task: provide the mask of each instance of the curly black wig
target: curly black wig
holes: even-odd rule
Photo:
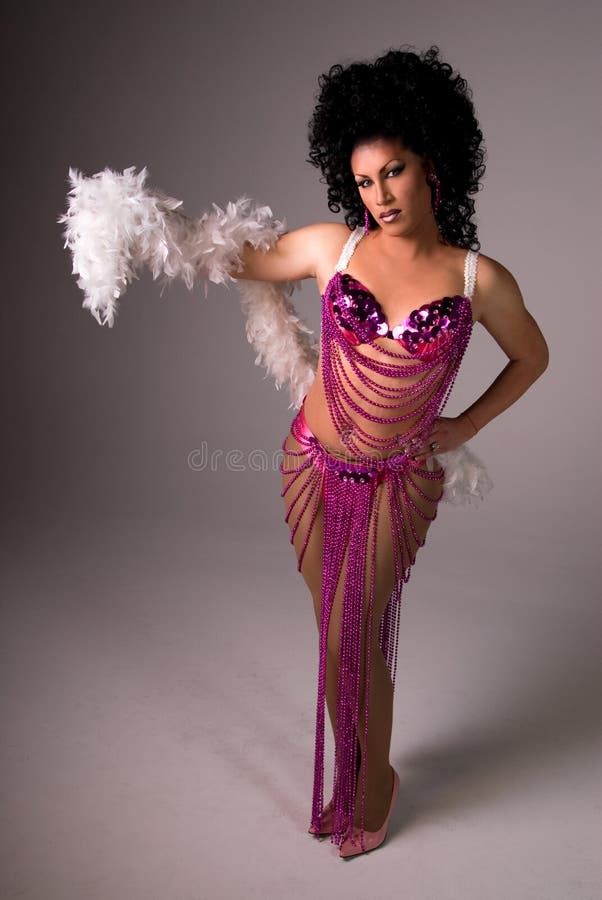
[[[474,214],[474,201],[468,196],[479,191],[479,181],[484,174],[486,153],[467,82],[439,57],[439,47],[433,45],[421,55],[404,46],[401,50],[391,49],[373,62],[355,62],[345,67],[337,63],[319,78],[320,92],[309,125],[310,163],[322,171],[322,181],[328,185],[328,206],[333,213],[346,210],[345,221],[350,229],[364,222],[364,208],[350,166],[351,152],[359,140],[375,137],[399,137],[406,147],[424,159],[431,160],[440,183],[440,202],[436,219],[440,234],[446,243],[469,249],[480,250],[476,225],[471,220]],[[375,224],[370,215],[371,228]]]

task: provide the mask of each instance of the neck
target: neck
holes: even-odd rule
[[[432,257],[441,247],[446,245],[438,229],[433,216],[432,212],[414,227],[396,234],[380,226],[370,232],[371,238],[385,255],[393,257],[398,261],[411,263],[423,259]]]

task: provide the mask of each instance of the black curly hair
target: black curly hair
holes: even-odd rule
[[[350,157],[356,143],[371,137],[399,137],[405,146],[422,158],[431,160],[440,183],[440,203],[436,218],[440,234],[447,244],[480,251],[476,225],[472,220],[475,203],[469,196],[479,190],[479,182],[485,171],[486,152],[467,82],[439,57],[439,46],[433,45],[421,55],[405,45],[400,49],[391,49],[373,62],[354,62],[345,67],[337,63],[319,77],[320,93],[309,124],[310,163],[322,171],[321,181],[328,185],[328,206],[333,213],[346,210],[345,221],[350,229],[364,222],[364,206],[351,170]]]

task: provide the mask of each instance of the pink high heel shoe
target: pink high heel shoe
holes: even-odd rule
[[[344,858],[371,851],[381,845],[385,840],[391,815],[397,799],[400,783],[397,772],[391,766],[393,774],[393,785],[391,801],[388,813],[382,826],[377,832],[363,831],[363,847],[360,842],[361,828],[353,827],[352,835],[344,840],[340,847],[339,855]]]

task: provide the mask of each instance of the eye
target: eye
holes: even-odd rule
[[[387,173],[386,177],[395,176],[399,175],[404,170],[405,166],[398,166],[391,170]],[[356,182],[357,188],[365,188],[371,183],[370,179],[364,179],[364,181]]]

